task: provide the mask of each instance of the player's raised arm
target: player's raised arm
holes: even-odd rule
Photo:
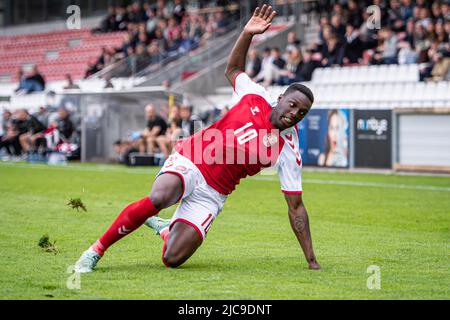
[[[277,12],[271,9],[273,8],[264,4],[261,9],[259,7],[255,9],[254,13],[244,28],[231,52],[226,69],[225,74],[231,85],[233,85],[237,74],[245,71],[246,58],[253,36],[255,35],[264,33],[271,25],[271,23]]]
[[[307,212],[302,200],[302,194],[285,194],[285,198],[288,205],[289,211],[289,217],[291,226],[301,246],[310,269],[320,269],[320,266],[317,261],[313,250],[311,234],[309,224],[309,220]]]

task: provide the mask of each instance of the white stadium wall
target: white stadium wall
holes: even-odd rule
[[[413,109],[409,110],[400,110],[396,111],[397,125],[396,149],[397,153],[396,161],[394,168],[401,170],[450,171],[450,109]]]

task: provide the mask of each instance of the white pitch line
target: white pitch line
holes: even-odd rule
[[[53,166],[42,164],[29,164],[5,162],[0,164],[0,166],[7,166],[16,168],[35,169],[59,169],[73,171],[94,172],[117,173],[144,174],[156,174],[157,170],[153,169],[136,169],[138,168],[131,169],[124,167],[103,166],[89,167],[85,167],[81,165]],[[439,191],[450,192],[450,187],[444,187],[428,185],[416,185],[398,184],[380,183],[356,181],[334,180],[312,179],[305,179],[302,181],[306,184],[338,185],[347,186],[374,187],[378,188],[401,189],[432,191]],[[264,181],[277,181],[276,172],[274,176],[254,176],[249,179]]]
[[[435,191],[441,191],[450,192],[450,187],[445,187],[426,185],[415,185],[397,184],[379,183],[367,182],[355,181],[333,180],[311,179],[304,179],[302,183],[308,184],[308,183],[312,184],[335,185],[350,186],[373,187],[381,188],[400,189],[418,190]],[[255,180],[268,181],[278,181],[278,178],[266,176],[257,176],[251,178]]]
[[[156,173],[156,170],[152,168],[148,169],[142,169],[134,168],[132,169],[124,167],[103,166],[101,165],[93,167],[88,167],[80,165],[57,165],[35,164],[29,164],[19,163],[6,162],[0,163],[0,167],[3,166],[8,167],[28,169],[56,169],[73,171],[90,172],[96,172],[119,173],[144,174]]]

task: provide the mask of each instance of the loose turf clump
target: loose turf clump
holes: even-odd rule
[[[80,208],[86,212],[87,212],[87,210],[85,206],[81,200],[82,199],[78,198],[73,199],[71,198],[67,204],[69,207],[70,205],[72,209],[77,209],[78,212]]]
[[[58,251],[56,244],[56,240],[52,243],[51,243],[48,235],[46,234],[39,239],[38,246],[42,248],[45,252],[48,252],[56,254]]]

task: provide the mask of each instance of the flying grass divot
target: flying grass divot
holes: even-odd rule
[[[39,239],[38,246],[40,247],[46,252],[57,254],[58,250],[57,246],[56,245],[56,240],[52,243],[51,243],[48,235],[46,234]]]
[[[69,206],[73,209],[76,209],[78,212],[80,208],[84,211],[87,212],[87,210],[85,206],[79,197],[74,199],[70,199],[68,203],[66,204]]]

